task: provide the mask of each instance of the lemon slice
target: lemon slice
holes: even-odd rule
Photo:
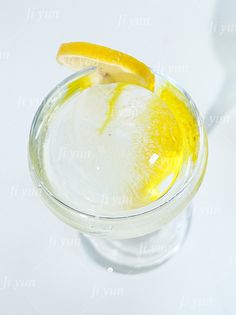
[[[192,159],[194,163],[197,160],[199,147],[198,145],[199,141],[199,134],[197,122],[194,117],[192,112],[188,108],[186,105],[188,101],[187,100],[186,96],[182,93],[174,86],[169,82],[165,82],[167,83],[158,90],[158,94],[161,100],[167,105],[174,115],[180,127],[181,131],[184,136],[183,138],[185,145],[185,159],[193,158]]]
[[[155,77],[151,70],[143,63],[133,57],[118,51],[100,45],[84,42],[73,42],[61,44],[57,54],[57,61],[61,64],[78,71],[88,67],[95,66],[98,70],[96,74],[93,78],[94,83],[101,83],[124,82],[139,85],[153,91],[154,89]]]

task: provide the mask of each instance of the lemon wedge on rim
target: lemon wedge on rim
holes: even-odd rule
[[[92,83],[103,83],[122,82],[139,85],[153,91],[155,83],[155,77],[151,70],[143,63],[131,56],[104,46],[85,42],[71,42],[62,44],[59,49],[57,55],[57,61],[61,64],[66,66],[71,69],[78,71],[90,67],[96,67],[97,69],[96,77],[93,78],[94,82]]]

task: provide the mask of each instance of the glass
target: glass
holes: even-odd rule
[[[203,122],[195,105],[189,95],[169,78],[168,79],[156,73],[156,85],[162,82],[171,82],[185,97],[186,103],[196,120],[199,132],[199,150],[197,160],[195,164],[187,168],[178,181],[164,196],[144,207],[127,211],[122,211],[111,213],[97,213],[91,210],[84,209],[79,205],[75,208],[60,200],[60,196],[56,196],[51,190],[45,179],[45,175],[42,165],[42,147],[48,124],[50,124],[50,117],[57,108],[69,101],[79,91],[75,87],[77,80],[93,71],[91,67],[72,75],[56,86],[53,90],[43,101],[36,114],[32,123],[29,140],[29,164],[32,177],[34,182],[40,191],[41,197],[56,216],[66,223],[79,230],[84,245],[91,256],[104,266],[118,272],[136,273],[149,269],[161,264],[171,257],[181,246],[188,232],[191,219],[191,202],[203,179],[207,162],[207,138]]]

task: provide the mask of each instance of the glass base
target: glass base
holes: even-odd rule
[[[179,250],[185,239],[189,229],[192,213],[192,208],[190,205],[187,210],[183,211],[179,216],[159,230],[144,236],[131,239],[121,240],[111,240],[89,235],[81,235],[82,241],[88,252],[98,263],[107,268],[108,271],[112,271],[126,273],[139,273],[151,269],[160,265],[166,261],[171,257]]]

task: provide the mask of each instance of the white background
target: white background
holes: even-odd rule
[[[236,102],[234,86],[236,74],[236,8],[234,0],[191,0],[95,1],[90,0],[44,1],[8,1],[1,2],[0,17],[0,70],[1,92],[0,137],[0,191],[1,197],[0,220],[0,314],[9,315],[55,315],[67,314],[76,315],[98,314],[107,315],[155,315],[224,314],[234,315],[236,307],[236,246],[235,165],[236,143],[236,109],[232,107]],[[32,186],[27,164],[27,144],[30,125],[34,115],[43,97],[70,72],[56,63],[55,56],[59,44],[68,41],[86,41],[98,43],[129,53],[155,68],[173,77],[191,94],[203,116],[212,105],[221,108],[221,113],[210,112],[208,120],[217,124],[209,136],[209,165],[204,182],[194,202],[195,210],[190,234],[182,250],[170,261],[158,269],[139,275],[122,275],[102,268],[89,258],[81,245],[76,231],[58,220],[41,202]],[[221,115],[226,107],[232,108],[226,113]]]

